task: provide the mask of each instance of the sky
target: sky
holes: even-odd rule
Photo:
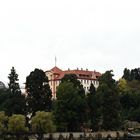
[[[24,83],[28,75],[36,68],[41,69],[45,71],[55,66],[55,55],[57,59],[57,66],[64,70],[69,68],[72,69],[80,68],[99,71],[99,72],[103,73],[107,70],[113,70],[114,78],[118,79],[122,76],[124,68],[128,68],[130,69],[139,67],[140,53],[140,0],[66,0],[1,0],[0,3],[0,62],[1,66],[0,71],[0,81],[3,81],[5,84],[8,83],[8,75],[12,66],[14,66],[19,76],[20,83]]]

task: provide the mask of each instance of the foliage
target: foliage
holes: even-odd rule
[[[136,80],[140,81],[140,68],[137,68],[130,70],[126,68],[125,67],[123,77],[121,77],[127,80],[127,81]]]
[[[11,72],[8,77],[9,79],[9,88],[4,90],[4,92],[3,90],[1,95],[0,93],[0,99],[1,103],[0,106],[0,110],[2,110],[6,112],[6,114],[10,116],[10,115],[15,114],[25,114],[26,103],[25,102],[25,96],[21,94],[21,92],[18,81],[18,73],[17,75],[16,71],[14,67],[12,67]]]
[[[77,80],[77,76],[74,74],[68,74],[64,75],[65,76],[61,79],[61,83],[65,82],[69,82],[73,83],[74,87],[77,89],[78,93],[81,97],[85,97],[85,91],[83,87],[83,86],[79,80]]]
[[[36,113],[34,117],[33,116],[31,121],[32,127],[32,131],[38,133],[51,133],[55,131],[55,125],[53,123],[53,118],[52,113],[49,112],[39,111],[37,112]]]
[[[18,73],[17,75],[16,71],[14,67],[12,67],[11,72],[8,77],[9,78],[9,82],[8,86],[9,86],[10,93],[15,94],[20,94],[21,93],[18,81],[19,80],[18,77]]]
[[[32,117],[31,123],[32,127],[32,131],[38,134],[39,138],[41,139],[43,138],[43,134],[46,133],[51,133],[55,131],[55,125],[53,123],[53,118],[52,113],[48,112],[40,111],[38,111],[34,117]]]
[[[94,83],[91,83],[89,91],[90,95],[94,95],[96,92],[96,90],[93,84]]]
[[[9,94],[5,96],[7,96],[7,100],[6,98],[5,102],[3,102],[2,106],[2,110],[4,110],[8,116],[11,116],[13,114],[25,114],[26,110],[26,104],[24,95],[14,95],[16,96],[12,95]]]
[[[114,79],[112,78],[113,76],[112,71],[107,71],[99,78],[99,82],[100,84],[98,88],[97,92],[101,97],[101,102],[102,114],[102,118],[103,124],[102,125],[105,130],[110,130],[117,129],[119,127],[120,123],[120,107],[119,96],[118,91],[116,87],[116,83]]]
[[[140,81],[136,80],[131,80],[133,81],[127,81],[127,84],[129,88],[129,91],[134,92],[139,91],[140,89]]]
[[[6,128],[8,120],[8,117],[6,116],[4,111],[1,111],[0,114],[0,132],[3,133],[7,131],[7,128]]]
[[[140,97],[140,68],[135,68],[131,70],[130,70],[126,68],[124,71],[123,78],[125,79],[122,79],[120,83],[120,81],[118,82],[118,86],[120,90],[118,91],[121,93],[120,96],[120,100],[122,108],[121,111],[122,120],[124,121],[127,120],[136,121],[140,122],[139,116],[140,118],[140,110],[139,112],[140,105],[140,101],[139,103]],[[121,82],[124,81],[126,82]]]
[[[129,87],[127,81],[125,79],[121,78],[120,80],[119,78],[118,84],[117,84],[119,92],[122,93],[129,91]]]
[[[92,130],[97,131],[99,128],[100,114],[100,101],[96,92],[95,88],[93,84],[91,84],[88,95],[87,96],[87,100],[89,111],[89,119],[91,123],[91,126]]]
[[[9,94],[8,90],[0,90],[0,111],[5,111],[6,110],[4,105],[9,95]]]
[[[54,113],[57,125],[60,128],[63,128],[58,130],[62,131],[60,130],[64,131],[63,129],[67,130],[68,131],[79,131],[82,124],[86,122],[87,104],[85,98],[84,99],[82,95],[77,93],[79,93],[79,87],[77,90],[77,87],[73,84],[75,83],[66,80],[65,82],[63,81],[59,86],[57,90],[57,101],[56,101]]]
[[[135,92],[132,92],[130,89],[130,91],[125,93],[120,96],[120,100],[122,108],[122,114],[123,120],[129,120],[136,121],[140,122],[140,110],[139,112],[140,105],[140,101],[139,103],[140,99],[140,93],[139,91]]]
[[[131,74],[131,71],[129,69],[125,68],[124,71],[122,78],[129,81],[131,79],[131,75],[130,77]]]
[[[35,70],[31,72],[29,76],[27,76],[26,81],[27,100],[28,110],[28,112],[33,113],[33,116],[36,111],[51,111],[52,102],[51,97],[52,99],[52,93],[49,86],[48,79],[48,78],[42,70],[36,69]]]
[[[17,115],[13,114],[10,118],[9,116],[8,129],[8,131],[12,133],[19,134],[23,133],[28,132],[28,128],[26,127],[25,126],[26,121],[24,116],[22,115]]]

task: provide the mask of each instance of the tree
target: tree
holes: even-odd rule
[[[102,114],[103,124],[102,124],[104,129],[109,130],[117,129],[119,127],[120,123],[120,107],[119,96],[115,80],[111,77],[113,77],[112,71],[107,71],[99,78],[99,82],[100,84],[97,90],[98,94],[100,94],[102,102],[101,104],[102,108]]]
[[[50,133],[54,132],[55,130],[55,126],[53,122],[53,118],[52,113],[49,112],[40,111],[36,112],[36,113],[34,117],[33,116],[31,121],[32,129],[33,132],[38,134],[38,140],[42,140],[43,138],[43,134]]]
[[[7,131],[7,127],[8,117],[6,116],[4,111],[1,111],[0,114],[0,133],[2,134],[6,132]]]
[[[124,71],[122,78],[124,78],[124,79],[129,81],[131,78],[131,73],[129,69],[125,68]]]
[[[68,74],[64,75],[64,76],[61,80],[62,84],[64,82],[69,82],[73,83],[74,87],[76,87],[77,90],[79,95],[81,95],[81,97],[85,97],[85,91],[82,84],[81,83],[77,78],[78,77],[74,74]]]
[[[28,112],[32,113],[34,115],[35,112],[38,111],[51,111],[52,103],[52,99],[51,101],[52,95],[52,93],[50,87],[49,88],[48,78],[42,70],[36,69],[35,70],[31,72],[29,76],[27,76],[26,81],[27,100],[27,104]]]
[[[9,78],[9,82],[8,86],[9,86],[10,93],[15,94],[20,94],[21,92],[18,81],[19,80],[18,77],[18,73],[17,75],[16,71],[14,67],[12,67],[11,72],[8,77]]]
[[[12,115],[13,116],[9,117],[8,128],[8,130],[10,133],[15,135],[17,140],[19,140],[19,139],[23,134],[28,132],[28,128],[26,127],[25,126],[26,123],[25,116],[21,115],[14,115],[16,114]]]
[[[87,104],[85,98],[82,97],[84,96],[79,95],[79,91],[74,84],[74,83],[67,81],[63,81],[59,86],[57,90],[57,99],[56,101],[54,113],[57,125],[59,130],[62,131],[66,130],[69,131],[79,131],[81,126],[84,124],[82,123],[86,123],[87,115]]]
[[[89,91],[89,93],[87,95],[87,101],[89,109],[89,119],[91,123],[91,126],[92,130],[97,131],[99,128],[98,123],[99,125],[100,117],[100,104],[99,100],[100,101],[97,94],[96,95],[96,90],[93,84],[91,84]]]
[[[136,121],[140,122],[140,108],[139,110],[140,106],[140,101],[139,103],[140,99],[140,93],[139,91],[133,92],[130,90],[129,91],[123,94],[122,93],[120,97],[120,101],[122,108],[122,113],[123,121],[127,120]]]
[[[122,78],[123,78],[128,81],[136,80],[140,81],[140,68],[137,68],[129,70],[130,69],[125,68],[124,71],[124,73]]]
[[[3,111],[5,111],[8,116],[9,114],[9,116],[13,114],[25,114],[25,107],[26,105],[25,100],[25,96],[21,94],[20,85],[19,87],[18,78],[18,73],[17,75],[16,71],[14,67],[12,67],[11,72],[8,77],[9,79],[9,84],[8,84],[9,86],[7,90],[4,92],[7,93],[2,95],[4,96],[0,96],[3,98],[5,96],[6,98],[4,102],[2,103],[2,107]]]
[[[117,85],[118,87],[118,89],[120,93],[124,93],[130,90],[129,89],[129,88],[126,80],[122,78],[120,79],[119,80]]]
[[[94,83],[91,83],[89,91],[90,95],[92,95],[96,93],[96,90],[93,84]]]

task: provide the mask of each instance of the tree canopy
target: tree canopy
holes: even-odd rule
[[[100,119],[100,104],[98,96],[96,92],[96,90],[93,84],[91,83],[90,87],[89,92],[87,95],[87,99],[88,109],[90,125],[91,129],[95,131],[99,130],[99,126],[98,126]]]
[[[79,131],[80,127],[84,123],[88,120],[86,120],[87,114],[87,104],[85,98],[82,98],[86,95],[82,95],[83,93],[81,95],[80,91],[84,91],[83,90],[80,84],[74,75],[66,75],[61,83],[58,88],[57,91],[57,100],[55,106],[55,110],[54,112],[57,124],[57,126],[61,127],[62,129],[60,130],[66,129],[64,130],[73,131]],[[72,79],[74,76],[74,81],[72,80],[68,80],[69,78]],[[67,79],[65,80],[64,80],[65,78]],[[76,86],[77,85],[79,86]],[[80,88],[82,89],[79,89]]]
[[[82,95],[80,96],[85,97],[85,91],[82,84],[81,83],[77,78],[78,77],[74,74],[68,74],[64,75],[65,76],[61,79],[61,83],[65,82],[69,82],[73,83],[73,86],[76,87],[77,90],[79,95]]]
[[[33,114],[37,111],[51,111],[52,103],[52,99],[51,101],[52,95],[52,94],[48,81],[49,83],[48,78],[45,74],[45,72],[39,69],[35,69],[35,70],[31,72],[29,76],[27,76],[26,81],[27,100],[27,106],[28,112],[33,113]]]
[[[1,102],[0,106],[0,110],[5,111],[8,116],[9,114],[9,116],[13,114],[25,114],[26,106],[25,100],[25,96],[21,94],[20,85],[19,87],[18,78],[18,73],[17,75],[16,71],[14,67],[12,67],[11,71],[8,77],[9,78],[8,89],[4,89],[6,90],[2,91],[2,94],[0,94],[0,98]]]
[[[39,139],[40,139],[42,140],[43,136],[43,134],[55,132],[55,126],[53,122],[53,118],[52,113],[49,112],[40,111],[36,112],[36,113],[34,117],[33,116],[31,122],[32,128],[32,132],[37,133],[39,137]]]
[[[112,71],[107,71],[99,78],[99,82],[100,84],[97,90],[97,93],[100,94],[101,98],[102,117],[102,127],[107,130],[111,130],[116,129],[119,127],[120,123],[120,107],[119,96],[115,80],[114,81]]]
[[[10,93],[15,94],[21,94],[21,92],[18,81],[19,81],[18,77],[18,73],[17,75],[16,71],[14,67],[12,67],[11,72],[8,77],[9,79],[8,87],[9,86]]]

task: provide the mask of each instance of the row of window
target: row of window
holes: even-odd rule
[[[56,86],[60,84],[61,81],[55,81],[55,84]],[[51,87],[52,86],[54,81],[51,80],[50,83]]]
[[[93,85],[98,85],[100,83],[98,81],[94,80],[78,80],[83,84],[91,85],[89,84],[93,83]]]

